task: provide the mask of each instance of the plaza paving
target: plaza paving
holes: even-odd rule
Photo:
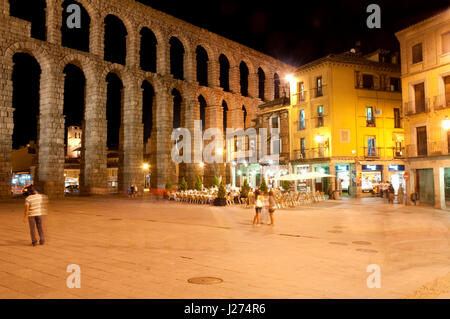
[[[0,203],[0,298],[286,298],[450,298],[450,212],[418,207],[393,206],[377,199],[347,200],[320,203],[309,208],[277,210],[275,226],[262,225],[258,227],[251,225],[253,210],[236,207],[219,208],[146,199],[110,198],[76,198],[52,202],[46,222],[47,245],[34,247],[30,245],[28,225],[23,223],[23,199]],[[67,268],[71,263],[81,266],[81,289],[69,289],[66,284]],[[369,289],[366,282],[368,276],[367,265],[376,264],[381,267],[381,288]],[[189,284],[188,279],[195,277],[220,277],[224,282],[211,285]]]

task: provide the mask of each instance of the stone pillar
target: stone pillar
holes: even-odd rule
[[[89,194],[108,194],[107,157],[107,128],[106,111],[107,85],[104,79],[97,78],[93,79],[88,78],[86,85],[86,97],[85,120],[85,126],[83,132],[84,145],[83,149],[85,153],[82,157],[81,176],[82,181],[81,188],[81,192]]]
[[[12,164],[11,160],[12,138],[14,124],[13,121],[13,113],[14,109],[11,107],[12,103],[12,83],[11,79],[12,71],[12,67],[8,68],[3,62],[0,65],[0,141],[0,199],[6,199],[11,197],[11,180]]]
[[[230,87],[230,91],[233,93],[239,94],[241,93],[240,80],[240,72],[239,65],[230,65],[229,75],[229,79],[230,83],[229,82]]]
[[[62,6],[63,0],[47,0],[46,15],[47,40],[47,41],[57,45],[61,45],[61,34],[62,18],[61,13],[62,15]]]
[[[265,86],[265,100],[269,101],[273,101],[274,99],[275,90],[274,85],[274,78],[272,73],[266,75]]]
[[[334,162],[330,162],[329,165],[329,169],[330,175],[336,175],[336,164]],[[337,177],[330,177],[330,187],[331,191],[337,190],[336,189],[336,183]]]
[[[127,30],[128,34],[126,38],[127,48],[126,65],[130,67],[131,68],[139,68],[140,60],[140,47],[139,49],[140,40],[139,42],[140,37],[140,33],[135,30],[135,26],[134,25],[132,30]]]
[[[9,6],[9,0],[1,0],[0,3],[0,14],[2,14],[6,16],[9,16],[10,7]]]
[[[220,83],[219,79],[220,75],[220,65],[218,61],[217,59],[217,61],[211,57],[210,56],[208,63],[208,86],[212,88],[218,88],[220,87]]]
[[[184,55],[184,77],[187,82],[193,82],[197,81],[196,74],[196,68],[197,64],[195,52],[186,51]]]
[[[170,53],[168,41],[166,42],[167,38],[165,37],[163,42],[158,42],[157,47],[157,73],[161,75],[169,75],[170,73]]]
[[[203,173],[199,163],[195,163],[196,155],[200,155],[202,148],[201,149],[202,141],[202,136],[201,131],[197,132],[195,130],[195,121],[200,121],[200,105],[196,97],[196,93],[195,89],[185,89],[184,96],[185,103],[184,114],[184,123],[183,127],[187,128],[190,132],[191,136],[191,163],[184,163],[180,164],[180,176],[185,178],[189,186],[189,187],[193,187],[195,183],[197,176],[202,177]]]
[[[54,74],[55,67],[51,65],[44,65],[41,77],[40,100],[39,142],[39,150],[38,159],[39,163],[38,174],[38,185],[42,187],[44,192],[51,198],[64,198],[64,164],[65,160],[64,151],[64,124],[63,107],[64,79],[62,74]]]
[[[126,192],[127,186],[130,185],[136,185],[139,191],[142,191],[144,187],[144,172],[142,168],[143,162],[143,135],[142,112],[142,90],[136,80],[132,83],[128,83],[124,90],[125,97],[124,95],[123,119],[122,123],[123,129],[123,185],[119,185],[119,192],[121,191]]]
[[[175,186],[177,182],[176,178],[175,165],[171,158],[171,151],[173,144],[171,137],[173,123],[172,104],[172,96],[170,90],[166,84],[161,84],[155,88],[156,100],[156,115],[153,126],[151,152],[151,164],[152,171],[151,180],[152,188],[164,189],[168,178],[170,178],[171,182]]]
[[[91,16],[90,31],[90,52],[93,54],[98,55],[103,61],[104,55],[104,34],[105,26],[104,22],[101,18],[100,15],[96,14],[95,16]]]
[[[258,98],[258,74],[256,73],[249,73],[248,84],[248,91],[249,97],[254,98]]]
[[[208,106],[206,109],[206,129],[213,128],[217,128],[222,129],[223,125],[223,109],[221,104],[216,101],[215,105]],[[204,174],[204,181],[206,186],[212,185],[215,176],[219,177],[222,176],[225,178],[225,173],[224,164],[212,163],[205,163]],[[209,142],[210,141],[205,141],[205,147]]]

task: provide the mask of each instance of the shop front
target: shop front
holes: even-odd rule
[[[303,191],[307,192],[312,190],[312,180],[302,180],[295,182],[295,187],[297,191]],[[299,174],[299,175],[307,173],[311,171],[311,166],[307,164],[303,165],[297,165],[293,166],[294,174]]]
[[[338,183],[340,182],[341,187],[343,196],[344,195],[350,195],[351,174],[350,171],[350,164],[337,164],[336,167],[336,176]]]
[[[405,171],[405,165],[390,165],[388,166],[389,174],[389,179],[395,190],[396,195],[401,185],[404,191],[406,189],[406,185],[404,177]]]
[[[423,169],[415,169],[415,191],[418,195],[418,198],[420,205],[435,206],[435,196],[434,179],[433,168],[427,168]]]
[[[362,169],[360,174],[360,178],[361,190],[363,195],[378,195],[380,192],[380,186],[383,180],[383,165],[362,165]]]

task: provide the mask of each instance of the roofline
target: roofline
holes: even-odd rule
[[[421,25],[424,25],[430,22],[430,21],[446,14],[449,14],[450,16],[450,5],[449,7],[437,13],[436,13],[429,17],[423,20],[409,26],[396,32],[395,35],[397,38],[408,32],[411,29],[415,28]]]

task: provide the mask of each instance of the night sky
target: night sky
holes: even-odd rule
[[[138,0],[141,2],[186,21],[263,52],[294,65],[301,65],[331,53],[340,53],[351,49],[357,41],[361,41],[363,52],[370,52],[379,48],[394,49],[399,50],[399,45],[395,37],[394,33],[410,25],[418,22],[449,6],[449,0],[373,0],[367,1],[345,0],[298,1],[210,0],[180,1],[156,0]],[[367,6],[372,3],[380,4],[382,16],[382,28],[378,30],[369,30],[366,25],[366,20],[369,15],[366,11]]]
[[[301,65],[331,53],[339,53],[350,50],[360,40],[362,52],[368,53],[379,48],[399,50],[399,46],[394,33],[447,8],[449,4],[448,0],[398,0],[389,1],[385,0],[355,1],[345,0],[325,1],[274,1],[198,0],[194,1],[138,0],[141,2],[203,28],[270,55],[293,65]],[[14,148],[27,144],[29,140],[36,140],[37,131],[36,118],[39,108],[37,84],[39,80],[40,67],[32,57],[18,54],[15,58],[13,106],[16,110],[13,140]],[[66,70],[64,113],[66,117],[66,125],[81,125],[84,106],[84,77],[77,68],[71,67]],[[32,27],[32,37],[45,40],[45,0],[15,0],[11,2],[11,15],[33,22]],[[120,115],[120,90],[122,86],[120,79],[108,79],[108,147],[116,148],[119,141]],[[105,46],[111,48],[111,53],[106,58],[112,62],[125,63],[125,50],[119,42],[126,30],[107,21],[106,27],[109,31]],[[85,51],[88,51],[90,18],[83,9],[83,29],[75,32],[63,29],[63,45]],[[381,6],[382,29],[368,29],[366,22],[368,15],[366,8],[371,3],[377,3]],[[147,105],[152,103],[152,89],[148,88],[145,100]],[[151,119],[152,111],[144,111],[144,119]],[[145,125],[146,137],[150,135],[151,125]],[[146,56],[155,56],[150,47]],[[75,1],[65,0],[63,7]],[[153,64],[149,63],[148,68],[154,68]]]

